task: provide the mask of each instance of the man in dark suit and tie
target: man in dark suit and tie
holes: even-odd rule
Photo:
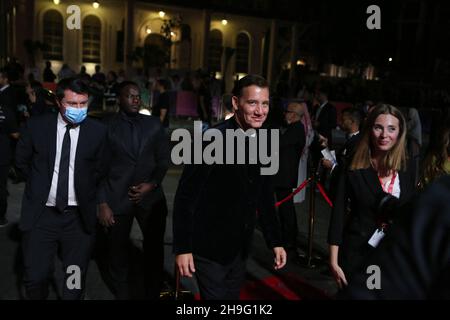
[[[321,145],[321,141],[319,137],[321,136],[327,140],[328,145],[331,150],[333,146],[332,139],[332,131],[336,128],[337,122],[337,117],[336,108],[332,104],[328,102],[328,94],[323,91],[319,91],[316,96],[319,103],[319,105],[315,111],[314,116],[313,128],[317,134],[315,136],[311,148],[312,161],[322,183],[325,184],[327,176],[325,170],[320,166],[322,155],[321,151],[323,148]]]
[[[17,118],[17,101],[15,92],[13,88],[10,84],[10,73],[7,69],[3,68],[0,71],[0,104],[5,108],[9,108],[14,114],[15,118]],[[19,119],[14,119],[17,121]]]
[[[88,87],[81,79],[69,78],[61,81],[58,85],[56,93],[60,110],[59,114],[50,114],[30,119],[22,131],[16,150],[16,165],[20,173],[26,180],[19,227],[23,232],[23,247],[25,274],[24,281],[27,299],[46,299],[48,295],[48,283],[53,270],[55,256],[59,251],[65,275],[62,295],[62,299],[74,300],[83,298],[85,278],[92,248],[97,217],[97,203],[103,202],[98,188],[104,180],[103,169],[106,165],[103,152],[107,129],[100,123],[86,117],[89,98]]]
[[[110,160],[110,165],[104,190],[107,203],[100,205],[99,222],[108,229],[107,242],[109,247],[108,260],[109,277],[111,277],[114,293],[117,299],[129,299],[128,276],[129,248],[129,236],[134,217],[136,218],[144,236],[144,260],[145,272],[144,276],[146,298],[155,299],[159,298],[163,274],[164,250],[164,236],[167,212],[166,200],[161,184],[169,165],[169,141],[165,130],[158,117],[139,114],[140,101],[140,93],[139,88],[135,82],[126,81],[121,83],[118,89],[120,111],[112,117],[106,121],[108,130],[106,151]]]
[[[337,116],[336,109],[328,100],[328,96],[326,92],[320,91],[317,95],[317,99],[320,104],[314,115],[314,128],[319,134],[328,139],[328,145],[332,148],[332,130],[336,128],[337,122]]]
[[[285,116],[286,127],[282,129],[280,139],[280,146],[279,155],[280,163],[278,173],[275,175],[274,182],[277,200],[279,201],[289,196],[293,189],[297,187],[298,169],[298,165],[305,143],[305,131],[301,120],[303,116],[301,101],[293,101],[288,104]],[[292,197],[291,199],[283,203],[278,207],[278,211],[282,230],[283,239],[289,254],[290,252],[295,254],[296,249],[298,228],[297,218]]]
[[[6,219],[7,205],[7,199],[8,193],[7,188],[8,172],[9,172],[12,155],[11,148],[11,138],[18,139],[19,135],[14,114],[9,108],[3,107],[0,103],[0,151],[1,155],[0,160],[0,228],[8,224],[8,220]]]
[[[362,121],[362,115],[359,109],[355,108],[347,108],[342,111],[342,119],[341,128],[346,134],[346,140],[343,146],[336,152],[336,163],[326,159],[322,159],[322,166],[330,171],[330,193],[331,199],[334,199],[335,191],[338,184],[340,173],[345,171],[351,163],[358,142],[360,138],[360,133],[359,129]],[[325,139],[322,143],[323,147],[328,147],[328,143]]]

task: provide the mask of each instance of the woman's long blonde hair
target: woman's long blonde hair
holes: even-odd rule
[[[391,105],[385,104],[379,104],[369,114],[365,124],[361,138],[355,152],[352,162],[350,166],[350,170],[365,169],[371,167],[371,156],[373,145],[371,139],[371,134],[375,121],[379,115],[385,114],[389,114],[395,117],[399,120],[399,133],[396,144],[385,155],[378,165],[378,171],[386,175],[393,170],[398,171],[406,169],[406,122],[404,117],[400,110]]]

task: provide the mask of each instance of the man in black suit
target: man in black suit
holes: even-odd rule
[[[17,100],[16,94],[14,89],[10,83],[10,71],[3,67],[0,71],[0,105],[4,108],[8,108],[14,115],[17,124],[18,123]]]
[[[120,111],[107,121],[108,132],[107,145],[107,153],[110,160],[110,164],[104,191],[106,198],[106,203],[100,206],[99,219],[101,224],[108,228],[107,242],[109,247],[108,264],[109,274],[111,278],[116,299],[129,299],[128,276],[129,244],[129,235],[135,216],[144,235],[144,257],[146,297],[152,299],[159,298],[163,273],[164,251],[164,234],[166,222],[167,210],[166,200],[161,184],[169,165],[169,148],[168,137],[158,117],[139,114],[140,100],[140,90],[135,82],[126,81],[121,83],[118,90]]]
[[[313,127],[316,133],[311,148],[312,161],[316,171],[319,175],[320,181],[325,184],[327,176],[327,172],[320,166],[322,155],[321,150],[323,149],[321,142],[320,136],[326,139],[329,147],[331,150],[333,148],[332,137],[332,131],[336,128],[337,120],[336,108],[328,102],[328,97],[327,93],[323,91],[319,91],[316,96],[317,100],[319,104],[314,113],[313,120]]]
[[[317,99],[320,104],[316,111],[314,115],[314,121],[313,126],[316,131],[328,140],[328,145],[332,148],[332,130],[336,128],[337,122],[337,116],[336,109],[328,100],[328,96],[326,92],[320,91],[317,95]]]
[[[7,184],[8,174],[10,166],[11,160],[11,138],[17,139],[19,136],[15,118],[14,114],[9,108],[3,107],[0,103],[0,151],[1,155],[0,160],[0,227],[7,225],[8,221],[6,218],[7,204]]]
[[[302,111],[304,102],[298,101],[293,101],[288,104],[285,116],[286,127],[281,129],[279,157],[279,172],[275,175],[274,183],[277,201],[279,201],[287,197],[297,185],[298,171],[298,165],[305,143],[305,131],[301,120],[303,116]],[[282,230],[282,236],[288,252],[295,252],[297,245],[297,237],[298,229],[297,218],[293,201],[293,197],[291,199],[281,204],[278,209]]]
[[[341,128],[346,134],[346,141],[342,147],[337,151],[336,156],[337,163],[334,163],[327,159],[322,159],[322,166],[330,171],[330,195],[331,199],[334,199],[340,173],[345,171],[351,163],[358,142],[360,138],[360,133],[359,129],[362,121],[362,115],[359,109],[353,108],[347,108],[342,111],[342,119]],[[326,139],[322,141],[322,147],[328,147],[328,143]]]
[[[26,294],[29,299],[45,299],[48,295],[48,284],[52,271],[56,254],[59,250],[65,276],[62,298],[71,300],[82,299],[86,274],[92,248],[97,217],[97,203],[103,202],[102,197],[98,192],[99,186],[104,180],[102,171],[106,162],[103,156],[104,143],[106,136],[106,128],[101,124],[86,117],[89,97],[87,85],[79,79],[69,78],[59,82],[56,93],[60,110],[59,114],[50,114],[30,119],[22,131],[16,150],[16,165],[19,173],[27,179],[22,203],[21,218],[19,226],[23,233],[23,247],[25,271],[25,286]]]
[[[185,166],[175,197],[173,220],[174,251],[176,255],[176,264],[181,276],[191,277],[195,273],[199,285],[201,298],[206,300],[215,299],[239,299],[240,289],[245,279],[245,261],[249,251],[257,216],[261,219],[268,246],[273,250],[275,258],[275,269],[281,269],[286,264],[286,253],[283,249],[279,227],[274,205],[273,189],[270,176],[260,175],[261,164],[223,164],[215,163],[210,165],[202,164]],[[238,81],[233,91],[232,103],[235,113],[233,117],[217,126],[225,141],[227,128],[234,131],[256,129],[256,135],[266,119],[269,108],[269,90],[267,81],[260,76],[248,75]],[[246,159],[253,155],[246,151]],[[224,198],[224,195],[231,195],[231,198]]]

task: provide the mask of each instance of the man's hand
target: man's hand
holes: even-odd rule
[[[273,248],[274,256],[274,269],[277,270],[278,270],[284,267],[287,261],[287,256],[286,252],[283,247],[275,247]]]
[[[112,211],[110,207],[109,207],[107,203],[103,203],[99,205],[99,212],[98,217],[100,224],[106,227],[110,227],[115,224],[114,216]]]
[[[327,159],[322,159],[322,163],[323,167],[328,168],[326,169],[331,170],[333,167],[333,162]]]
[[[139,203],[146,194],[152,191],[156,188],[156,185],[151,183],[140,183],[139,185],[135,186],[131,186],[128,193],[129,199],[131,201],[135,203]]]
[[[327,148],[328,146],[328,139],[325,137],[319,134],[319,140],[320,144],[323,148]]]
[[[192,277],[195,270],[194,261],[192,253],[188,253],[186,254],[181,254],[176,256],[176,265],[181,276]]]

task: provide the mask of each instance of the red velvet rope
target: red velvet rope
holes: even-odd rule
[[[325,191],[322,185],[318,182],[317,181],[317,186],[321,194],[326,201],[330,206],[331,207],[333,207],[333,205],[331,201]]]
[[[285,198],[279,201],[274,205],[277,207],[281,205],[281,204],[289,200],[290,199],[307,186],[311,180],[311,178],[308,178],[301,184],[289,195]]]
[[[298,187],[289,195],[285,198],[277,202],[276,201],[275,207],[278,207],[285,202],[289,200],[309,184],[312,178],[308,178]],[[330,207],[334,207],[331,201],[325,191],[322,185],[318,182],[317,183],[317,187],[325,200],[330,206]]]

